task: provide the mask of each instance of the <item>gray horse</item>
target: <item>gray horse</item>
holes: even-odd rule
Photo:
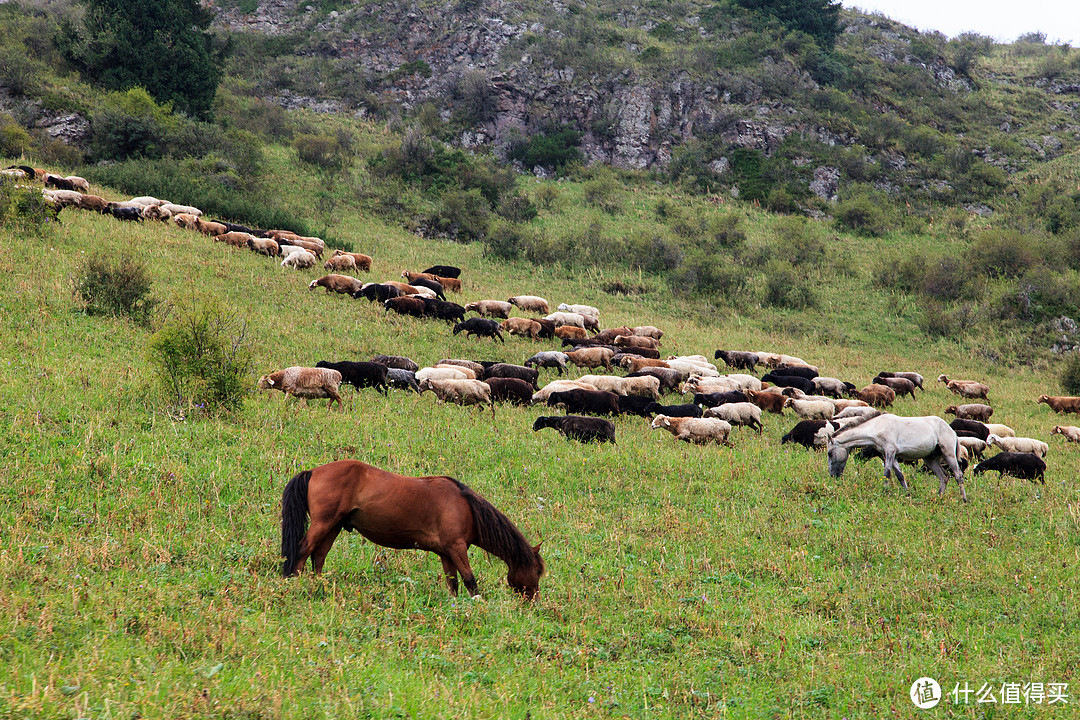
[[[955,431],[941,418],[934,416],[912,417],[899,417],[893,414],[879,413],[842,425],[833,424],[834,430],[827,443],[829,472],[834,478],[842,475],[851,447],[873,447],[883,456],[886,481],[894,473],[903,488],[908,488],[899,462],[923,459],[927,467],[937,475],[940,481],[939,494],[943,493],[947,484],[947,476],[942,466],[942,459],[947,463],[959,487],[963,501],[968,502],[963,482],[963,476],[958,463],[959,443]]]

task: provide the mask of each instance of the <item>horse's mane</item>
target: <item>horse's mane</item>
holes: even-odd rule
[[[834,438],[850,430],[860,426],[873,419],[879,417],[883,414],[880,410],[873,413],[869,413],[860,417],[856,418],[850,423],[845,424],[844,426],[831,435]]]
[[[544,573],[544,564],[539,555],[517,527],[500,511],[488,501],[454,478],[448,478],[457,485],[463,498],[467,501],[473,514],[478,536],[478,546],[502,559],[512,567],[532,567],[538,565],[538,574]]]

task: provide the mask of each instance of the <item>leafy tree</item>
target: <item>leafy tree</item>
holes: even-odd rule
[[[218,84],[222,76],[222,57],[212,49],[212,37],[207,31],[213,16],[195,0],[85,0],[81,19],[62,23],[57,42],[66,57],[88,80],[117,91],[142,86],[160,103],[172,102],[175,109],[205,119],[210,113]]]
[[[841,6],[837,0],[736,0],[737,4],[756,13],[773,16],[786,28],[803,32],[813,37],[818,46],[825,50],[831,50],[840,31],[839,15]]]

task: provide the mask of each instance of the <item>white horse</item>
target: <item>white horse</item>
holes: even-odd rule
[[[942,466],[942,459],[947,463],[959,487],[963,502],[968,501],[963,483],[963,476],[958,463],[959,443],[955,431],[942,419],[935,416],[913,417],[900,417],[891,414],[881,413],[848,423],[833,432],[827,443],[829,472],[834,478],[842,475],[851,447],[873,447],[883,456],[886,481],[894,473],[903,488],[908,488],[899,462],[923,459],[927,467],[937,475],[940,481],[939,494],[943,493],[947,484],[947,477]]]

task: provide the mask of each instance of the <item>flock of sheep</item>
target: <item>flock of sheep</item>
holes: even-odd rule
[[[560,304],[553,313],[547,300],[533,294],[459,304],[447,300],[446,293],[462,293],[461,269],[439,264],[421,272],[403,271],[402,281],[364,282],[346,273],[371,272],[372,257],[335,249],[322,265],[331,272],[311,282],[308,287],[381,303],[388,313],[456,323],[452,331],[506,342],[503,333],[538,341],[561,341],[562,348],[536,352],[521,364],[448,358],[424,368],[405,356],[377,355],[369,361],[319,362],[316,367],[292,367],[261,377],[257,386],[305,399],[324,398],[345,408],[339,390],[341,383],[374,388],[385,394],[391,388],[434,393],[439,402],[487,406],[505,402],[565,409],[566,415],[538,417],[533,431],[549,427],[578,442],[615,442],[615,424],[599,416],[636,415],[647,418],[652,429],[665,429],[684,442],[732,445],[732,429],[744,426],[761,434],[763,413],[781,414],[790,409],[800,421],[781,439],[811,448],[825,448],[831,435],[848,423],[893,406],[897,400],[925,390],[923,376],[914,372],[881,372],[862,388],[838,378],[819,375],[818,368],[797,357],[775,352],[717,350],[713,356],[733,372],[722,373],[703,355],[660,357],[662,330],[650,325],[601,329],[599,309],[585,304]],[[199,209],[146,196],[115,203],[89,193],[89,183],[76,176],[63,177],[22,165],[0,171],[12,179],[42,179],[44,197],[58,208],[73,207],[111,214],[118,219],[171,221],[180,227],[201,232],[227,245],[282,259],[281,266],[297,269],[313,268],[327,250],[323,240],[282,230],[260,231],[232,223],[208,221]],[[965,469],[974,458],[982,460],[973,472],[990,470],[1032,480],[1044,478],[1047,442],[1018,436],[1008,425],[988,422],[994,409],[983,402],[946,406],[944,414],[956,416],[950,425],[957,435],[960,466]],[[990,388],[982,383],[939,376],[937,380],[964,399],[987,401]],[[1043,396],[1038,399],[1057,413],[1080,413],[1080,398]],[[1050,433],[1080,443],[1080,426],[1054,426]],[[570,366],[607,372],[562,379]],[[661,405],[662,396],[675,392],[692,400]],[[560,376],[540,386],[540,370],[553,370]],[[1003,452],[983,460],[991,446]],[[754,373],[760,364],[769,370],[759,378]],[[533,317],[511,317],[515,309]],[[626,371],[625,375],[610,374],[616,367]]]

